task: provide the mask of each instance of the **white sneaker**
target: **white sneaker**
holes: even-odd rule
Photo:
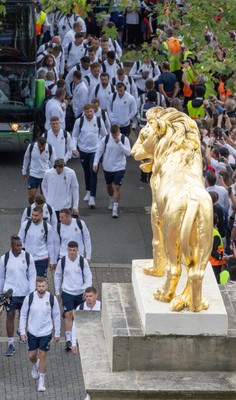
[[[39,370],[38,372],[39,364],[39,360],[38,358],[36,365],[34,365],[31,371],[31,375],[33,379],[38,379],[39,377]]]
[[[114,200],[115,199],[111,198],[109,200],[108,210],[112,210],[113,208]]]
[[[84,202],[88,202],[90,197],[90,191],[87,191],[85,196],[83,200]]]
[[[132,45],[130,44],[126,47],[130,50],[132,49]]]
[[[39,382],[38,387],[38,392],[45,392],[46,390],[46,388],[44,384],[45,383]]]
[[[95,200],[95,199],[92,195],[91,197],[90,195],[88,204],[91,209],[94,209],[96,207]]]
[[[114,218],[118,218],[118,209],[117,208],[113,208],[112,213],[112,217]]]

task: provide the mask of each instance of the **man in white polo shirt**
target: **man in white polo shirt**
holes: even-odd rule
[[[54,239],[54,243],[55,259],[61,258],[68,254],[68,243],[73,240],[77,242],[79,246],[80,254],[86,258],[89,263],[91,259],[91,241],[89,232],[87,227],[84,221],[79,218],[72,218],[70,209],[63,208],[59,214],[60,222],[57,226]]]
[[[38,189],[41,185],[43,178],[45,172],[52,167],[56,158],[55,150],[51,145],[47,143],[45,138],[41,137],[35,142],[29,144],[25,153],[23,162],[22,173],[23,179],[28,181],[28,198],[29,204],[33,204],[36,193]]]
[[[30,292],[35,290],[36,280],[36,273],[35,264],[32,256],[28,253],[22,250],[22,242],[19,236],[15,235],[11,235],[11,250],[0,257],[0,293],[5,292],[10,289],[14,290],[11,304],[6,307],[7,314],[6,325],[8,340],[8,349],[5,356],[13,356],[15,352],[14,343],[14,329],[15,311],[21,309],[25,297]]]
[[[117,93],[112,94],[109,100],[107,109],[109,118],[112,124],[117,124],[120,128],[120,132],[127,136],[129,136],[131,128],[131,121],[137,113],[137,107],[136,102],[134,98],[130,93],[126,92],[126,88],[124,83],[118,82],[116,86]]]
[[[86,188],[86,196],[84,197],[84,201],[88,201],[89,208],[95,208],[95,202],[97,183],[97,174],[93,170],[93,164],[95,153],[97,149],[99,142],[100,138],[104,137],[107,133],[103,120],[99,117],[94,117],[94,109],[92,104],[86,104],[83,109],[85,115],[80,118],[76,120],[73,130],[72,134],[73,146],[73,154],[78,155],[77,147],[78,147],[80,156],[81,163],[84,171],[85,184]]]
[[[63,208],[72,208],[72,212],[74,215],[78,215],[79,193],[79,186],[75,172],[70,168],[65,166],[64,159],[59,158],[54,162],[54,167],[47,171],[42,182],[42,189],[46,199],[47,203],[51,205],[55,210],[59,222],[59,211]]]
[[[100,141],[98,149],[95,155],[93,167],[95,174],[98,170],[99,161],[103,154],[103,167],[105,179],[107,187],[107,191],[109,196],[109,204],[108,209],[112,211],[112,218],[118,218],[118,209],[120,198],[120,189],[125,172],[126,164],[126,159],[130,154],[130,146],[129,139],[125,135],[121,134],[118,125],[111,125],[111,134],[108,135]]]
[[[52,267],[55,263],[54,254],[53,235],[52,226],[43,219],[43,211],[41,207],[35,207],[32,212],[32,218],[22,223],[18,235],[22,241],[25,249],[33,256],[35,263],[37,274],[39,276],[46,276],[49,263]]]
[[[54,151],[55,149],[56,158],[63,158],[66,164],[68,161],[72,156],[72,142],[71,135],[66,130],[61,128],[60,120],[58,116],[52,116],[50,119],[50,123],[51,129],[47,130],[49,131],[44,132],[43,136],[52,147],[53,145]],[[51,168],[54,164],[54,161],[51,166]]]
[[[92,285],[92,276],[88,261],[79,255],[78,243],[74,241],[70,241],[68,244],[68,254],[58,261],[54,277],[55,294],[59,300],[62,300],[65,319],[65,325],[66,343],[65,350],[71,350],[73,312],[83,301],[84,292],[86,288]],[[60,292],[61,288],[63,292]]]
[[[95,311],[101,311],[101,303],[97,298],[97,291],[95,287],[91,286],[92,287],[87,287],[84,293],[84,302],[79,305],[76,309],[76,310]],[[73,354],[77,354],[77,343],[76,326],[74,321],[73,320],[72,331],[72,345],[71,349]]]
[[[54,338],[54,342],[59,342],[60,338],[60,311],[57,298],[52,295],[47,291],[48,287],[46,278],[42,277],[37,277],[36,284],[36,290],[28,295],[25,299],[22,308],[20,320],[20,328],[21,340],[24,341],[28,340],[29,357],[33,367],[31,373],[33,379],[39,379],[38,387],[38,391],[42,392],[46,391],[45,382],[46,365],[47,353],[50,348],[50,342],[52,338],[52,333],[53,325],[55,331]],[[27,333],[26,330],[26,325],[27,327]]]

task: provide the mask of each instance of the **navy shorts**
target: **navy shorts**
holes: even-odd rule
[[[121,186],[122,184],[123,179],[125,172],[125,170],[117,171],[113,172],[109,172],[104,170],[104,173],[106,184],[109,185],[113,183],[115,184],[113,185],[117,185]]]
[[[52,334],[46,336],[38,337],[35,336],[28,332],[27,331],[28,341],[28,349],[29,351],[33,351],[38,349],[44,351],[49,351],[50,347],[50,343],[52,338]]]
[[[10,305],[6,306],[6,311],[9,312],[17,310],[20,310],[22,306],[23,302],[25,298],[25,296],[15,296],[13,297],[12,298],[12,303]]]
[[[49,260],[47,259],[42,259],[44,260],[39,260],[35,261],[35,264],[37,276],[42,276],[47,277],[47,271]]]
[[[36,189],[40,187],[41,187],[41,185],[43,178],[38,178],[30,176],[29,175],[28,182],[28,189]]]
[[[63,306],[64,313],[69,311],[74,310],[83,302],[83,294],[77,295],[72,295],[65,292],[62,292],[61,295]]]

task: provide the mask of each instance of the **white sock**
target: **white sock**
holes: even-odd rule
[[[39,376],[39,383],[44,384],[45,376],[45,374],[44,373],[40,373]]]
[[[90,191],[86,191],[86,194],[90,195]]]
[[[118,209],[118,207],[119,203],[114,202],[113,207],[113,209]]]
[[[66,341],[71,341],[72,339],[72,331],[66,331],[65,333],[66,337]]]
[[[9,337],[8,340],[8,345],[12,345],[10,344],[14,345],[14,337]]]

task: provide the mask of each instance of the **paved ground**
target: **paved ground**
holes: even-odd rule
[[[50,400],[83,400],[85,396],[84,386],[79,354],[75,356],[64,351],[64,346],[65,342],[62,330],[62,339],[61,343],[55,344],[51,343],[51,349],[48,356],[48,367],[46,385],[48,389],[46,393],[37,393],[37,384],[30,376],[31,366],[27,356],[27,346],[20,344],[18,338],[15,339],[16,354],[12,357],[6,357],[4,354],[7,347],[7,341],[5,329],[5,315],[3,314],[0,321],[0,351],[2,364],[1,368],[0,391],[0,400],[31,400],[44,398]],[[102,282],[130,282],[131,272],[130,266],[125,267],[107,264],[98,264],[92,268],[94,284],[98,289],[100,295]],[[52,275],[49,273],[49,284],[52,289]]]
[[[150,205],[150,191],[148,185],[139,183],[139,175],[138,166],[131,157],[128,162],[127,171],[122,189],[120,216],[117,220],[113,220],[107,209],[107,198],[103,175],[101,170],[98,179],[97,208],[93,210],[89,210],[86,204],[80,201],[80,214],[87,224],[91,234],[93,249],[92,265],[93,283],[98,290],[100,299],[102,282],[131,282],[131,263],[134,258],[151,258],[151,234],[149,209]],[[5,326],[5,313],[0,318],[0,353],[2,363],[0,385],[0,400],[31,400],[44,398],[51,400],[83,400],[85,395],[79,355],[73,356],[64,352],[64,332],[62,328],[61,343],[56,345],[52,344],[48,359],[47,385],[48,389],[45,394],[36,392],[37,385],[30,375],[31,367],[28,357],[26,346],[19,343],[18,336],[15,340],[16,351],[15,356],[8,358],[4,355],[7,347],[7,342]],[[25,183],[21,177],[22,155],[0,154],[0,180],[1,184],[0,201],[0,254],[8,251],[10,234],[18,233],[22,211],[27,204],[27,192]],[[75,169],[80,183],[80,196],[83,197],[84,191],[83,173],[78,160],[71,160],[69,166]],[[49,283],[50,289],[53,293],[53,274],[49,271]],[[136,137],[132,134],[133,143]]]

